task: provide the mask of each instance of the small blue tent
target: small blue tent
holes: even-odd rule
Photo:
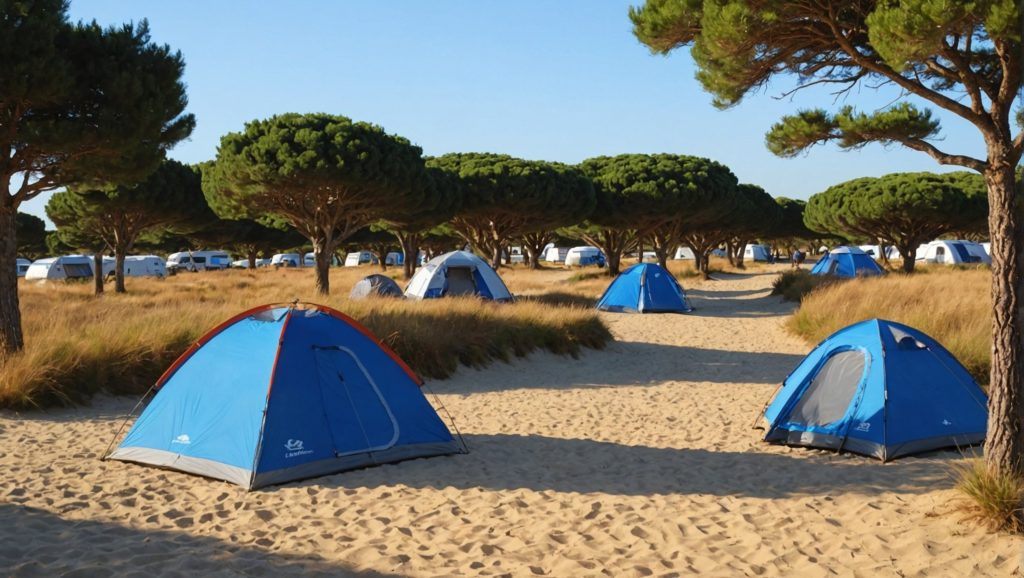
[[[157,382],[158,392],[110,458],[160,466],[232,482],[249,489],[361,467],[413,458],[456,453],[462,449],[420,390],[421,379],[362,326],[340,312],[318,305],[268,305],[245,312],[214,328],[184,353]]]
[[[764,412],[767,425],[766,441],[855,452],[887,460],[910,454],[948,447],[960,447],[980,443],[985,437],[987,417],[987,397],[959,362],[936,341],[915,329],[890,321],[873,319],[849,326],[837,332],[818,345],[786,379],[777,395]]]
[[[850,278],[861,276],[881,275],[885,272],[871,256],[857,247],[840,246],[836,248],[817,262],[810,272],[814,275],[831,275],[844,278]]]
[[[693,311],[681,286],[672,274],[657,264],[639,263],[622,272],[610,285],[597,303],[598,310],[617,312],[662,313],[662,312],[683,313]]]

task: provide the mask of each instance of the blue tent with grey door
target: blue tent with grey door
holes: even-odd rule
[[[328,307],[304,304],[263,306],[245,312],[214,328],[184,353],[156,383],[160,389],[109,458],[164,467],[232,482],[250,489],[357,468],[414,458],[455,453],[463,450],[419,389],[422,381],[402,360],[354,320]]]
[[[688,301],[682,287],[671,273],[657,264],[639,263],[625,270],[612,282],[596,305],[599,310],[615,312],[657,313],[685,313],[693,310]]]
[[[849,451],[887,460],[910,454],[949,447],[961,447],[983,442],[986,433],[987,399],[983,391],[959,362],[935,340],[911,327],[890,321],[872,319],[849,326],[833,334],[816,347],[787,378],[764,414],[767,424],[766,441],[795,445]]]
[[[843,278],[850,278],[862,276],[884,275],[885,271],[869,254],[857,247],[840,246],[818,260],[811,270],[812,275],[830,275]]]

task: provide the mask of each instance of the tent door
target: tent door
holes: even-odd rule
[[[799,426],[803,428],[827,428],[845,417],[864,378],[868,359],[866,351],[857,349],[834,352],[820,367],[788,414],[785,421],[792,426]]]
[[[339,456],[383,450],[391,447],[397,442],[399,431],[397,422],[376,384],[356,355],[348,348],[336,346],[327,346],[314,348],[323,410],[332,437],[335,454]]]
[[[447,288],[446,295],[450,296],[469,295],[477,295],[477,290],[476,285],[471,268],[467,267],[448,267],[446,272],[447,282]]]

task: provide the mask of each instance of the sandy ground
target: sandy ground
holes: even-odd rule
[[[766,400],[808,348],[781,328],[791,307],[768,295],[771,273],[726,277],[689,291],[698,311],[686,316],[607,315],[618,341],[606,350],[589,352],[577,360],[545,354],[479,371],[467,370],[432,386],[453,415],[473,452],[345,473],[248,493],[228,484],[130,464],[98,460],[132,400],[105,399],[88,408],[22,415],[0,414],[0,575],[89,576],[117,574],[144,576],[330,575],[335,576],[675,576],[697,574],[728,576],[1005,576],[1017,573],[1022,545],[1019,539],[983,533],[961,520],[950,476],[951,452],[883,464],[865,458],[765,445],[751,426]]]

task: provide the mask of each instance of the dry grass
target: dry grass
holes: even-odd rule
[[[1011,475],[1000,475],[991,473],[981,459],[969,459],[958,465],[955,471],[957,488],[964,496],[964,509],[968,516],[990,530],[1017,533],[1024,533],[1024,480]]]
[[[262,304],[296,299],[333,306],[357,319],[397,351],[412,367],[426,377],[443,378],[455,371],[459,364],[479,366],[542,349],[574,356],[584,347],[602,348],[612,337],[590,306],[589,295],[576,291],[553,272],[512,271],[507,277],[514,293],[552,294],[552,299],[525,299],[515,304],[492,304],[469,298],[415,302],[389,299],[350,301],[346,298],[353,284],[376,268],[341,269],[332,270],[332,295],[324,300],[315,296],[311,270],[270,270],[183,274],[163,280],[130,278],[128,295],[107,294],[96,299],[89,284],[24,284],[20,286],[26,349],[0,366],[0,407],[21,407],[83,401],[95,392],[132,393],[144,392],[176,357],[207,330],[238,312]]]
[[[970,372],[982,384],[987,383],[990,364],[991,325],[990,271],[986,269],[950,269],[934,267],[912,275],[892,274],[881,277],[860,278],[841,282],[816,290],[804,298],[800,308],[789,321],[790,329],[815,344],[845,326],[870,318],[881,318],[903,323],[923,331],[943,344]]]

